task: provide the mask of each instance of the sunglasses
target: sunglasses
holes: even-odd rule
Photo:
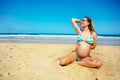
[[[84,20],[80,20],[84,22],[88,20],[82,19]]]

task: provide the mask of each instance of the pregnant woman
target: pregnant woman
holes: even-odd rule
[[[95,48],[96,47],[97,37],[96,31],[95,31],[93,26],[92,24],[92,20],[88,17],[84,17],[83,20],[76,19],[72,18],[72,22],[73,26],[76,31],[78,35],[78,39],[77,37],[78,42],[77,46],[75,50],[76,51],[73,51],[69,54],[61,58],[59,58],[60,62],[60,65],[63,66],[64,66],[76,61],[79,65],[92,68],[100,68],[102,65],[101,61],[99,59],[93,58],[90,56],[90,50]],[[80,23],[83,29],[82,31],[78,26],[77,23]]]

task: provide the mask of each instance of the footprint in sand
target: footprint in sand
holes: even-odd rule
[[[98,80],[98,78],[94,79],[97,80]]]
[[[13,58],[13,56],[9,56],[9,58]]]
[[[3,76],[0,72],[0,77],[4,77]]]
[[[1,58],[0,61],[1,62],[2,62]]]
[[[9,71],[8,73],[3,73],[5,74],[0,73],[0,77],[6,77],[10,76],[10,75]]]
[[[12,49],[14,48],[10,48],[8,49]]]

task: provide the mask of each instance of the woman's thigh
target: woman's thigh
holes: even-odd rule
[[[80,65],[93,68],[100,68],[102,66],[102,62],[98,59],[89,57],[87,57],[83,59],[79,62]]]
[[[75,61],[76,59],[76,52],[72,52],[67,55],[61,58],[60,59],[60,64],[62,65],[66,65],[71,63]]]

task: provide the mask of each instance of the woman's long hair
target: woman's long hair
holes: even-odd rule
[[[89,23],[88,27],[91,33],[94,32],[97,34],[92,23],[92,21],[90,17],[85,16],[84,19],[85,17],[90,24]]]

